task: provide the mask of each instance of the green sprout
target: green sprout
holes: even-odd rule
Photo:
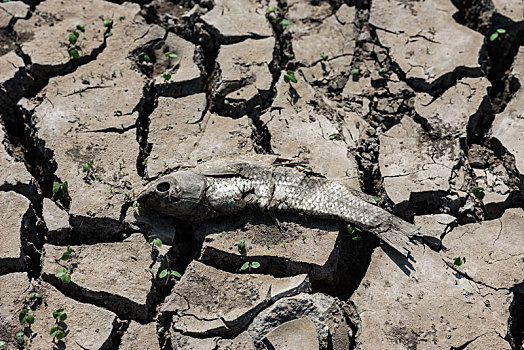
[[[482,201],[485,196],[485,193],[483,188],[481,187],[476,187],[471,190],[472,194],[480,201]]]
[[[499,35],[507,33],[506,32],[506,30],[501,28],[497,29],[496,30],[493,34],[492,33],[489,39],[492,42],[496,40],[499,36]]]
[[[162,242],[160,238],[159,238],[155,235],[150,235],[148,241],[149,244],[151,244],[151,247],[157,246],[158,248],[162,247]]]
[[[82,32],[86,31],[85,30],[85,25],[81,24],[77,24],[76,27],[76,28]]]
[[[103,22],[104,27],[108,27],[112,25],[113,21],[110,19],[104,19]]]
[[[168,52],[167,52],[164,54],[170,58],[174,58],[178,57],[176,54],[170,51]]]
[[[287,70],[285,75],[284,76],[284,81],[287,83],[297,83],[297,80],[295,76],[295,72],[290,70]]]
[[[55,274],[56,277],[61,279],[62,282],[66,284],[71,282],[71,276],[72,268],[70,262],[67,267],[62,267],[58,268]],[[71,256],[75,251],[68,245],[65,252],[61,256],[60,260],[67,261],[71,258]]]
[[[20,324],[22,325],[26,323],[27,323],[30,325],[34,323],[34,315],[29,313],[29,310],[25,309],[21,311],[18,316],[19,318]]]
[[[339,133],[334,133],[328,136],[329,140],[341,140],[341,134]]]
[[[172,72],[168,71],[170,72],[164,72],[163,75],[162,75],[165,80],[165,81],[169,81],[170,80],[172,76]]]
[[[17,344],[21,345],[24,344],[24,334],[23,332],[19,332],[16,334],[16,338]]]
[[[124,113],[120,110],[116,110],[115,112],[114,110],[114,116],[122,116],[123,114]]]
[[[237,248],[240,253],[245,253],[246,251],[246,247],[245,240],[240,240],[239,243],[236,244]]]
[[[75,45],[79,37],[79,33],[76,31],[72,31],[68,36],[69,43],[72,45]]]
[[[71,255],[71,254],[75,252],[74,249],[70,248],[72,247],[68,245],[65,252],[62,254],[61,259],[61,260],[66,261],[70,259]]]
[[[173,277],[176,278],[180,278],[183,276],[178,272],[173,270],[163,269],[159,274],[159,278],[161,278],[161,279],[166,277],[169,276],[167,280],[169,281],[169,279]]]
[[[370,197],[376,202],[378,203],[379,201],[379,197],[377,196],[371,195]]]
[[[284,26],[292,24],[291,23],[290,21],[286,19],[282,19],[280,22],[280,24]]]
[[[132,205],[132,207],[138,215],[143,214],[145,212],[145,208],[141,206],[139,202],[135,200]]]
[[[355,226],[356,227],[352,227],[349,223],[347,226],[347,231],[349,235],[353,236],[351,239],[354,241],[359,241],[363,238],[360,235],[361,231],[362,233],[361,229]]]
[[[456,256],[453,261],[453,264],[456,266],[460,266],[464,264],[462,263],[465,263],[466,258],[461,259],[461,257],[460,256]]]
[[[389,70],[385,67],[380,68],[378,71],[380,74],[384,74]]]
[[[359,68],[353,68],[351,71],[351,75],[356,76],[357,74],[358,76],[360,72]]]
[[[50,334],[53,338],[53,342],[55,339],[59,340],[63,339],[66,335],[65,331],[64,333],[64,328],[58,323],[63,322],[67,319],[67,314],[64,312],[65,308],[59,308],[53,312],[53,317],[55,320],[55,326],[53,326],[50,330]]]
[[[93,166],[91,162],[86,162],[88,163],[83,164],[82,168],[82,172],[88,172],[92,170],[93,168]]]
[[[327,61],[329,57],[328,55],[321,54],[320,56],[323,61]]]
[[[143,62],[149,63],[150,61],[150,59],[149,54],[148,56],[145,52],[141,52],[138,54],[138,58],[141,58]]]
[[[53,182],[52,192],[55,193],[57,193],[61,191],[64,193],[67,193],[68,189],[68,185],[67,181],[62,182],[64,183],[55,182],[57,181]]]
[[[251,262],[246,262],[242,265],[240,269],[242,271],[246,271],[244,270],[249,269],[248,271],[250,272],[252,268],[255,269],[259,268],[260,267],[260,263],[255,261]]]
[[[104,34],[104,37],[107,38],[113,35],[113,34],[110,30],[110,32]]]

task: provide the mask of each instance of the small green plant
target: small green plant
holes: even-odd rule
[[[76,31],[72,31],[68,36],[69,43],[72,45],[75,45],[79,37],[79,33]]]
[[[88,162],[82,165],[82,172],[87,173],[85,172],[89,173],[91,170],[92,172],[93,166],[91,162]]]
[[[111,31],[104,34],[105,39],[106,38],[107,38],[113,35],[113,33]]]
[[[370,197],[376,202],[378,203],[379,201],[379,197],[377,196],[371,195]]]
[[[176,54],[170,51],[171,52],[167,52],[164,54],[170,58],[174,58],[178,57]]]
[[[323,61],[327,61],[329,57],[328,56],[328,55],[321,54],[320,56]]]
[[[76,46],[72,46],[68,48],[68,53],[71,58],[78,58],[79,56],[79,52],[77,47]]]
[[[355,226],[356,227],[352,227],[349,223],[347,226],[348,235],[349,234],[354,237],[350,238],[354,241],[359,241],[363,238],[360,235],[361,231],[362,233],[361,229]]]
[[[77,24],[76,27],[76,28],[82,32],[85,32],[85,25],[81,24]]]
[[[238,251],[242,254],[246,252],[246,247],[245,240],[240,240],[239,243],[236,244]]]
[[[139,202],[135,200],[132,205],[132,207],[137,214],[139,215],[144,213],[145,212],[145,208],[141,206]]]
[[[465,258],[462,259],[460,256],[456,256],[453,261],[453,263],[455,266],[459,266],[463,265],[464,262],[465,264]]]
[[[71,282],[71,277],[72,267],[70,263],[65,267],[61,266],[63,267],[58,268],[55,274],[56,277],[61,279],[62,282],[66,284]],[[72,246],[67,246],[66,250],[62,255],[60,259],[60,260],[64,261],[68,261],[70,260],[71,256],[75,251],[70,247]]]
[[[389,70],[385,67],[380,68],[378,71],[380,74],[384,74]]]
[[[284,76],[284,81],[287,83],[297,83],[297,80],[295,76],[295,72],[290,70],[287,70],[285,75]]]
[[[104,27],[108,27],[112,25],[113,21],[110,19],[104,19],[103,22]]]
[[[485,193],[483,188],[481,187],[476,187],[471,190],[472,194],[480,201],[482,201],[485,196]]]
[[[26,323],[27,323],[30,325],[34,323],[34,315],[30,313],[29,314],[29,310],[25,309],[18,314],[20,324],[22,325]]]
[[[355,76],[359,75],[360,71],[359,68],[353,68],[351,71],[351,75]]]
[[[242,265],[240,269],[241,271],[245,271],[247,268],[250,273],[251,269],[256,269],[260,267],[260,263],[255,261],[251,262],[246,262]]]
[[[162,278],[168,277],[167,281],[169,281],[169,279],[173,277],[176,278],[180,278],[183,276],[178,272],[173,270],[163,269],[159,274],[159,278],[164,279]]]
[[[496,30],[493,34],[492,33],[489,39],[492,42],[496,40],[499,36],[506,33],[506,30],[501,28],[497,29]]]
[[[120,110],[116,110],[115,112],[114,110],[114,116],[122,116],[123,114],[124,113]]]
[[[170,72],[167,71],[162,74],[162,75],[165,81],[169,81],[170,80],[172,76],[172,72],[168,71]]]
[[[341,140],[341,134],[339,133],[334,133],[328,136],[329,140]]]
[[[162,242],[160,238],[159,238],[155,235],[150,235],[148,241],[149,245],[150,243],[152,248],[155,246],[160,247],[158,248],[162,247]]]
[[[138,58],[142,60],[144,62],[149,63],[150,61],[150,56],[144,52],[140,52],[138,55]]]
[[[67,181],[62,182],[64,183],[55,182],[57,181],[53,182],[52,192],[55,193],[57,193],[61,191],[63,193],[67,193],[68,189],[68,185]]]
[[[290,21],[286,19],[282,19],[280,22],[280,24],[284,26],[292,24],[291,23]]]
[[[16,338],[17,344],[21,345],[24,344],[24,334],[23,332],[19,332],[16,334]]]
[[[53,312],[53,317],[55,320],[55,326],[53,326],[50,330],[50,334],[53,338],[53,343],[55,340],[60,340],[64,338],[66,335],[65,331],[64,333],[64,328],[60,325],[61,321],[63,323],[67,318],[67,314],[63,311],[66,309],[62,308],[59,308]]]
[[[276,11],[276,10],[280,10],[281,9],[277,6],[270,6],[272,7],[268,7],[267,11],[268,13],[272,13]]]

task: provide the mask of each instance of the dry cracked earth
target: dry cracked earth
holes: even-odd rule
[[[161,0],[128,2],[96,0],[3,1],[0,5],[0,196],[1,200],[0,289],[0,349],[522,349],[524,334],[524,86],[524,0],[278,0]],[[252,210],[240,215],[197,222],[177,221],[131,205],[134,195],[147,182],[169,172],[219,158],[256,158],[294,158],[306,163],[316,173],[367,193],[381,206],[442,239],[443,247],[438,252],[420,244],[413,247],[413,261],[407,262],[369,233],[348,229],[346,223],[276,213],[281,227],[265,214]],[[55,320],[53,312],[62,307],[68,318]]]

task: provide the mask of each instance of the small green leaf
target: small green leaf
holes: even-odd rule
[[[68,245],[66,248],[66,252],[70,254],[74,252],[74,248],[73,250],[72,247]]]
[[[289,20],[285,19],[283,19],[280,23],[280,24],[285,26],[286,25],[290,25],[291,23]]]
[[[239,251],[240,253],[241,251],[241,253],[245,251],[246,246],[245,244],[245,240],[240,240],[238,244],[237,242],[237,247]]]
[[[372,196],[374,195],[370,196],[371,198],[377,202],[379,202],[379,197],[377,196]]]
[[[60,259],[65,261],[69,259],[70,257],[70,253],[68,252],[64,252],[61,257],[62,258]]]
[[[67,319],[67,315],[66,313],[62,313],[61,315],[60,313],[59,320],[63,322],[64,321]]]
[[[60,189],[60,184],[57,182],[53,182],[52,192],[55,193],[57,193]]]
[[[321,54],[320,56],[323,61],[327,61],[329,57],[327,56],[329,55],[323,55]]]
[[[75,47],[77,46],[73,46],[68,49],[69,56],[73,58],[78,58],[79,56],[79,52],[77,48]]]
[[[22,332],[20,332],[16,334],[16,340],[19,345],[25,344],[24,343],[24,337],[23,339],[24,333]]]
[[[284,81],[287,83],[291,83],[289,82],[296,83],[297,83],[297,80],[295,76],[295,72],[290,70],[288,70],[284,76]]]
[[[65,333],[63,331],[59,330],[56,334],[56,339],[59,340],[63,339],[65,337]]]
[[[170,72],[164,72],[163,75],[163,79],[164,77],[165,81],[169,81],[171,79],[172,75],[172,73]]]
[[[91,167],[89,163],[85,163],[87,164],[83,164],[82,169],[83,172],[88,172]]]
[[[340,140],[341,138],[341,137],[340,133],[334,133],[328,136],[329,140]]]
[[[66,269],[64,267],[60,267],[55,274],[56,277],[61,278],[67,273]]]
[[[31,298],[35,297],[36,298],[41,298],[42,296],[41,294],[36,292],[33,292],[29,294],[30,299]]]
[[[159,275],[159,278],[164,278],[168,275],[168,271],[169,270],[165,269],[161,271]]]
[[[500,33],[496,32],[494,33],[490,36],[489,40],[492,41],[496,40],[498,38],[499,34]]]
[[[158,238],[154,238],[152,242],[152,243],[158,247],[161,247],[162,245],[162,241]]]
[[[463,263],[462,258],[461,260],[460,256],[456,256],[454,259],[454,265],[457,266],[461,266]]]
[[[380,68],[378,72],[381,74],[383,74],[387,72],[387,68],[383,67],[381,68]]]
[[[173,270],[172,272],[171,270],[171,273],[174,277],[179,278],[183,277],[182,276],[179,272]]]
[[[273,7],[268,7],[267,12],[270,13],[274,12],[275,10],[275,8]]]
[[[22,310],[19,314],[19,316],[18,314],[20,324],[24,324],[26,321],[28,313],[28,310]]]
[[[243,271],[247,269],[249,266],[249,262],[245,262],[241,267],[240,269]]]
[[[73,31],[69,34],[68,39],[71,45],[75,45],[79,37],[79,33],[75,31]]]
[[[351,240],[355,241],[359,241],[363,238],[359,236],[356,236],[351,238],[353,239]]]
[[[166,52],[165,55],[171,58],[176,58],[177,56],[175,53],[171,52]]]
[[[54,311],[53,312],[53,318],[57,319],[61,314],[64,310],[64,308],[60,308]]]
[[[51,328],[50,331],[50,335],[53,337],[55,337],[59,329],[57,328],[60,326],[55,326]]]
[[[27,319],[28,320],[26,320],[28,324],[33,324],[35,320],[34,319],[34,315],[32,314],[28,314]]]
[[[104,34],[105,39],[106,38],[109,37],[113,35],[113,34],[110,30],[110,32]]]
[[[358,75],[360,72],[358,68],[353,68],[351,71],[351,75]]]
[[[106,27],[110,26],[112,24],[112,20],[110,19],[106,19],[103,21],[103,25]]]
[[[506,30],[501,28],[497,29],[496,32],[498,32],[500,34],[505,34],[506,32]]]
[[[139,205],[138,201],[135,200],[132,205],[132,208],[136,208],[140,206]]]
[[[77,24],[76,27],[77,29],[83,32],[85,31],[85,26],[82,24]]]
[[[255,269],[259,267],[260,267],[260,263],[255,261],[251,263],[251,267]]]
[[[62,282],[67,284],[71,282],[71,275],[68,273],[64,274],[61,278]]]
[[[485,196],[485,193],[483,188],[481,187],[476,187],[472,189],[472,191],[473,195],[480,201],[482,201]]]

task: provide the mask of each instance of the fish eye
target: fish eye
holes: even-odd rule
[[[165,192],[169,190],[170,188],[170,184],[167,182],[162,182],[156,186],[157,191],[161,192]]]

